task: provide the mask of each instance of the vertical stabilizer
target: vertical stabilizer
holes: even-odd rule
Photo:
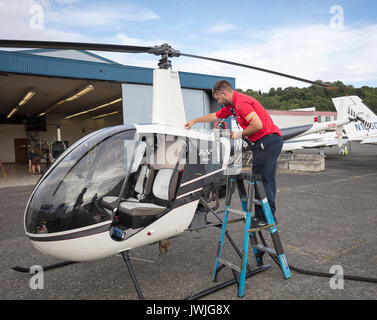
[[[155,69],[153,72],[153,97],[152,118],[152,122],[155,123],[173,126],[179,128],[184,128],[184,124],[186,123],[186,118],[183,101],[180,84],[178,72],[164,69]]]
[[[338,119],[343,119],[347,117],[357,118],[360,121],[354,121],[344,126],[347,136],[350,141],[360,141],[364,139],[368,136],[377,134],[377,117],[372,110],[369,109],[358,96],[346,96],[342,97],[334,98],[332,100],[338,113]]]

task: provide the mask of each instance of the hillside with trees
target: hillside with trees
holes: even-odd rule
[[[332,86],[334,89],[328,89],[313,85],[306,88],[288,87],[284,89],[280,88],[272,88],[267,92],[256,91],[249,89],[245,91],[241,89],[237,89],[237,91],[244,93],[255,98],[267,109],[274,109],[287,110],[301,108],[315,107],[317,111],[336,111],[331,99],[332,98],[347,95],[357,95],[377,114],[377,88],[375,88],[364,86],[360,88],[355,88],[351,85],[346,85],[339,81],[335,82],[326,82],[325,84]]]

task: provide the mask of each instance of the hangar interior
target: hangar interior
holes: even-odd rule
[[[151,123],[153,69],[137,67],[125,66],[83,50],[25,50],[23,51],[0,51],[0,57],[3,62],[0,67],[0,161],[5,164],[27,164],[27,156],[33,150],[41,154],[47,164],[50,159],[52,143],[57,140],[67,141],[69,145],[91,132],[105,127],[127,123]],[[187,120],[216,110],[218,104],[211,98],[210,89],[221,77],[189,73],[180,73],[183,98]],[[235,85],[235,78],[224,78]],[[209,128],[206,124],[195,127]]]
[[[0,102],[1,123],[0,128],[1,132],[0,147],[1,160],[5,163],[24,163],[28,152],[32,150],[42,153],[49,152],[49,146],[58,139],[58,126],[61,132],[61,139],[67,141],[71,144],[92,131],[105,127],[123,123],[121,93],[121,84],[102,81],[90,81],[29,75],[9,74],[7,76],[3,75],[0,84],[0,94],[2,98]],[[70,101],[64,101],[64,99],[74,95],[78,87],[86,89],[90,84],[94,89],[90,92]],[[17,110],[11,117],[7,117],[28,92],[35,92],[34,96]],[[77,113],[103,105],[116,99],[120,101],[105,107],[84,114],[73,116]],[[97,118],[96,117],[110,113],[114,113],[108,116]],[[49,109],[47,114],[43,115]]]

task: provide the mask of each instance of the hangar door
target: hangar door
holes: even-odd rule
[[[148,85],[126,84],[122,84],[123,108],[123,120],[124,124],[129,124],[136,123],[134,124],[151,123],[152,121],[152,110],[153,90],[152,86]],[[183,101],[187,120],[193,119],[208,113],[210,112],[210,97],[204,90],[190,89],[183,88],[182,91]],[[201,128],[209,130],[210,126],[209,124],[196,124],[193,128],[199,129]]]

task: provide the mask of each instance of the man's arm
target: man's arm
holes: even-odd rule
[[[258,115],[256,113],[250,121],[248,127],[247,127],[241,132],[235,131],[234,131],[231,133],[231,137],[234,139],[241,138],[241,133],[242,133],[242,137],[249,136],[254,134],[263,128],[263,124]]]
[[[185,128],[188,129],[189,129],[196,123],[200,123],[213,122],[219,119],[218,117],[217,119],[216,113],[212,113],[205,115],[189,121],[185,124]]]
[[[254,134],[263,128],[263,124],[258,115],[255,115],[251,120],[249,123],[248,127],[245,128],[242,133],[242,136],[249,136]]]

